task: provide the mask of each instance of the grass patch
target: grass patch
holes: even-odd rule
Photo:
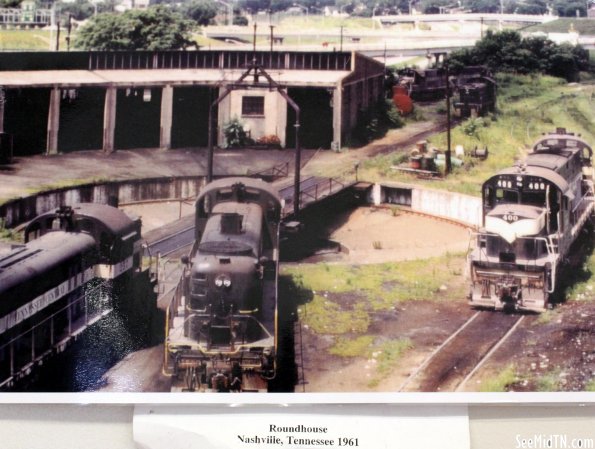
[[[585,391],[591,392],[595,392],[595,378],[593,378],[586,384],[585,389]]]
[[[515,370],[514,365],[510,364],[495,377],[490,378],[485,380],[481,383],[480,390],[482,392],[506,392],[511,385],[518,381],[518,379]]]
[[[584,281],[573,284],[567,293],[567,297],[572,300],[579,301],[591,301],[595,300],[595,252],[585,261],[586,262],[576,269],[575,275],[580,278],[585,279]]]
[[[333,346],[329,350],[330,354],[342,357],[363,357],[369,354],[373,344],[375,337],[370,335],[364,335],[353,338],[338,337]]]
[[[547,310],[541,313],[540,313],[533,323],[533,325],[545,325],[550,323],[555,320],[554,319],[558,317],[558,312],[554,310]]]
[[[313,291],[314,295],[352,293],[362,298],[359,303],[365,305],[366,310],[387,310],[402,301],[426,299],[445,299],[460,297],[461,291],[454,288],[444,292],[439,289],[443,285],[448,285],[453,276],[462,276],[461,267],[464,262],[464,254],[447,254],[443,256],[427,259],[391,263],[360,265],[305,264],[296,266],[287,266],[283,268],[284,274],[290,274],[298,287]]]
[[[303,323],[316,333],[321,334],[331,334],[362,333],[367,331],[370,321],[370,316],[364,309],[362,304],[357,304],[351,308],[346,308],[331,300],[321,295],[314,295],[312,301],[302,306],[300,317]]]
[[[411,349],[413,346],[412,342],[407,337],[395,340],[388,340],[379,345],[376,350],[372,355],[377,360],[377,371],[380,376],[384,377],[390,373],[399,360],[407,350]]]
[[[56,32],[52,36],[49,31],[35,29],[37,30],[0,30],[0,50],[4,51],[11,50],[25,50],[50,51],[55,45],[55,40]],[[65,33],[61,33],[60,48],[66,50]]]
[[[0,217],[0,241],[12,243],[23,243],[25,237],[20,233],[16,232],[12,229],[6,227],[5,219]]]
[[[537,379],[536,384],[536,392],[552,392],[560,390],[560,379],[558,371],[555,371],[545,374]]]
[[[567,33],[572,25],[575,31],[582,35],[585,34],[590,35],[595,34],[595,21],[587,18],[566,17],[564,18],[560,18],[554,21],[549,22],[537,25],[529,26],[523,30],[527,32],[535,32],[539,31],[549,33]]]
[[[368,387],[373,388],[377,387],[383,379],[385,379],[393,370],[398,364],[405,352],[413,347],[412,343],[409,339],[403,338],[404,339],[391,340],[385,341],[381,344],[377,346],[371,356],[372,363],[375,365],[375,375],[368,383]]]

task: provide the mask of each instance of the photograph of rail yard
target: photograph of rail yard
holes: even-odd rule
[[[0,400],[15,393],[65,392],[153,392],[195,394],[225,392],[302,393],[573,392],[588,400],[595,391],[595,288],[593,150],[595,143],[595,1],[571,0],[299,0],[186,0],[178,2],[135,0],[0,0]]]

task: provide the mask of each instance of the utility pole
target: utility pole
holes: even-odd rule
[[[56,46],[55,44],[56,51],[59,51],[60,39],[60,20],[58,19],[56,23],[57,28],[56,41]]]
[[[273,36],[274,25],[269,25],[270,29],[270,51],[272,55],[273,49],[274,34]]]
[[[340,26],[340,50],[342,53],[343,49],[343,32],[344,26]]]
[[[72,26],[72,14],[69,13],[68,15],[67,28],[67,34],[66,39],[67,47],[67,51],[70,51],[71,34]]]
[[[447,147],[445,155],[445,173],[446,175],[450,174],[452,170],[451,157],[451,110],[450,99],[451,91],[450,93],[449,72],[449,65],[448,60],[445,54],[444,64],[446,81],[446,98],[447,120]]]
[[[255,22],[253,26],[253,53],[257,52],[256,51],[256,37],[257,23]]]

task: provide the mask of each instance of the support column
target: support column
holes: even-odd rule
[[[112,86],[107,88],[105,96],[103,132],[103,151],[108,153],[115,151],[115,136],[116,116],[117,94],[117,88]]]
[[[160,138],[160,148],[167,150],[171,149],[171,137],[173,114],[173,88],[171,85],[167,85],[162,88],[161,107],[161,115]]]
[[[339,84],[333,91],[332,97],[333,117],[333,145],[336,147],[332,149],[340,150],[342,143],[342,119],[343,115],[342,94],[342,86]]]
[[[5,111],[6,95],[6,91],[1,88],[0,89],[0,133],[4,133],[4,121]]]
[[[60,115],[61,89],[56,87],[52,89],[50,96],[50,102],[48,116],[46,150],[46,154],[58,154],[58,139]]]

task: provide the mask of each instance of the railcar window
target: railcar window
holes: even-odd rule
[[[546,201],[545,192],[534,192],[524,191],[522,197],[522,204],[538,206],[539,207],[543,207],[546,205]]]
[[[506,205],[511,203],[515,204],[519,202],[519,196],[517,191],[499,188],[496,191],[496,195],[497,203],[501,204],[505,203]]]

